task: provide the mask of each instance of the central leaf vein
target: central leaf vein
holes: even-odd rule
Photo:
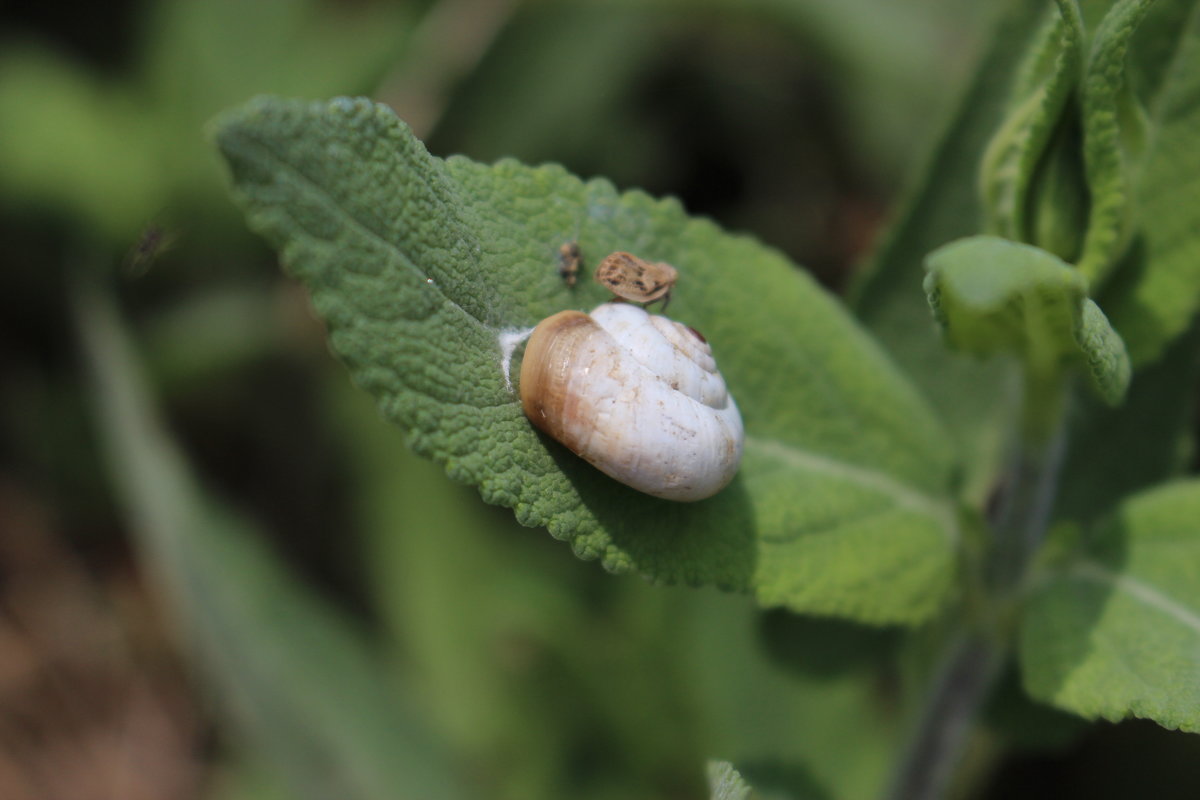
[[[377,231],[342,207],[332,195],[297,167],[271,150],[265,143],[247,137],[247,143],[264,154],[264,159],[277,165],[282,173],[292,176],[300,184],[333,215],[338,217],[381,247],[394,253],[423,280],[427,280],[444,302],[471,322],[493,333],[496,329],[466,309],[447,295],[440,285],[422,270],[413,258],[383,234]]]
[[[1164,613],[1200,635],[1200,615],[1154,588],[1131,576],[1113,572],[1095,561],[1084,561],[1074,565],[1068,574],[1077,578],[1108,585],[1144,604]]]
[[[899,506],[910,509],[934,518],[945,532],[948,540],[954,543],[958,538],[957,520],[948,504],[921,492],[883,473],[818,454],[776,441],[747,436],[746,447],[774,457],[791,467],[842,479],[887,495]]]

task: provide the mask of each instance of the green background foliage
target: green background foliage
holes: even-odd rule
[[[0,569],[38,575],[20,553],[49,536],[94,576],[90,603],[168,655],[132,658],[128,680],[175,685],[196,727],[181,748],[207,743],[185,796],[246,800],[287,797],[663,798],[733,796],[851,798],[878,795],[906,742],[944,633],[980,609],[990,501],[1003,492],[1019,391],[1019,358],[973,359],[943,346],[922,287],[927,255],[955,240],[991,232],[1038,248],[1057,270],[1082,268],[1087,281],[1065,280],[1071,312],[1052,350],[1079,364],[1126,346],[1133,369],[1121,406],[1073,391],[1052,535],[1028,576],[1028,603],[1011,619],[1018,651],[993,694],[958,781],[964,797],[1176,795],[1197,783],[1197,722],[1194,439],[1197,338],[1191,325],[1200,297],[1196,126],[1200,15],[1194,0],[1080,2],[1078,25],[1062,26],[1045,2],[627,2],[225,2],[158,0],[66,22],[16,8],[0,42],[0,217],[9,281],[0,298],[5,363],[0,414]],[[579,240],[588,265],[615,248],[674,262],[684,273],[670,313],[706,333],[744,414],[751,439],[742,473],[725,494],[691,507],[651,501],[609,481],[527,427],[499,368],[497,337],[566,307],[589,309],[606,296],[587,281],[568,289],[556,274],[558,245]],[[230,182],[254,227],[280,248],[290,279],[228,199]],[[1097,382],[1112,401],[1126,381],[1116,357]],[[1103,310],[1103,344],[1080,333],[1100,320],[1085,309]],[[170,623],[145,623],[135,609],[162,607]],[[75,658],[94,670],[111,646]],[[303,100],[246,102],[264,92]]]

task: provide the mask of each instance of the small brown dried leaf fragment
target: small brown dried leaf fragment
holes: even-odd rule
[[[670,292],[678,278],[678,271],[671,265],[664,262],[649,262],[622,250],[608,255],[598,266],[595,273],[596,281],[610,289],[617,297],[633,302],[646,304],[662,299],[664,310],[669,300]]]

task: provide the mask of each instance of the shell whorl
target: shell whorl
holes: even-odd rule
[[[588,314],[568,310],[549,317],[536,327],[526,347],[520,375],[520,393],[525,412],[534,424],[610,476],[648,494],[672,500],[698,500],[713,495],[731,481],[741,459],[743,434],[740,416],[713,359],[710,346],[689,327],[624,303],[607,303]]]

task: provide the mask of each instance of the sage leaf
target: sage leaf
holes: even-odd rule
[[[750,800],[753,796],[751,788],[732,764],[727,761],[710,761],[707,765],[707,774],[711,800]]]
[[[864,266],[851,289],[851,301],[857,315],[922,391],[952,433],[963,463],[963,494],[981,505],[995,484],[997,464],[1003,461],[995,431],[1005,425],[1009,366],[1000,361],[980,362],[948,351],[938,340],[930,320],[927,298],[921,287],[923,259],[930,251],[955,239],[981,232],[985,216],[978,182],[981,156],[1008,112],[1008,101],[1030,39],[1043,29],[1047,5],[1039,0],[1007,0],[988,39],[991,43],[964,86],[941,135],[929,143],[929,151],[913,162],[924,165],[914,178],[890,232],[873,258]]]
[[[1012,353],[1042,375],[1074,361],[1085,370],[1098,394],[1109,404],[1119,403],[1129,383],[1130,364],[1123,344],[1097,305],[1086,296],[1086,281],[1078,271],[1051,254],[1035,247],[988,236],[976,236],[954,242],[931,253],[927,259],[926,290],[934,313],[950,346],[978,356]]]
[[[1134,364],[1143,364],[1158,358],[1167,344],[1186,330],[1200,305],[1200,206],[1195,199],[1200,196],[1200,2],[1161,2],[1147,20],[1146,37],[1136,37],[1134,43],[1149,53],[1158,54],[1166,66],[1147,73],[1162,80],[1147,91],[1149,119],[1145,152],[1137,165],[1134,207],[1134,237],[1129,252],[1099,296],[1112,322],[1127,343]],[[1160,25],[1157,12],[1171,12]]]
[[[1073,2],[1061,2],[1060,10],[1034,44],[1021,71],[1011,100],[1012,110],[984,152],[981,176],[989,231],[1009,239],[1037,242],[1027,215],[1032,206],[1029,194],[1038,166],[1067,107],[1067,102],[1079,81],[1082,53],[1083,28],[1078,9]]]
[[[1200,372],[1200,327],[1194,326],[1191,332],[1173,342],[1161,359],[1135,372],[1127,396],[1120,408],[1110,408],[1091,398],[1081,397],[1072,414],[1069,447],[1059,481],[1059,491],[1053,512],[1057,518],[1087,524],[1110,515],[1127,496],[1180,476],[1187,469],[1192,457],[1193,420]]]
[[[879,622],[914,622],[933,614],[953,582],[957,529],[949,494],[954,469],[952,449],[938,422],[885,355],[826,292],[769,248],[686,215],[675,200],[657,200],[637,191],[619,194],[607,180],[580,181],[557,166],[527,167],[508,160],[488,167],[460,157],[433,158],[389,109],[358,99],[311,103],[266,98],[228,113],[216,123],[215,135],[251,224],[280,248],[285,265],[310,288],[315,308],[329,325],[332,347],[419,452],[444,465],[452,478],[476,486],[486,501],[512,507],[522,524],[546,527],[584,558],[598,558],[612,571],[634,570],[659,581],[710,584],[753,593],[763,604]],[[586,278],[599,260],[616,249],[675,264],[682,276],[671,298],[672,316],[704,332],[742,410],[748,436],[741,474],[722,494],[697,504],[674,504],[649,497],[616,483],[534,430],[523,415],[513,382],[521,357],[507,348],[540,319],[565,308],[590,309],[609,295]],[[570,287],[559,276],[559,247],[577,241],[585,263],[585,279]]]
[[[1090,216],[1078,267],[1089,281],[1098,285],[1127,246],[1132,228],[1130,164],[1140,153],[1145,135],[1141,109],[1126,78],[1126,57],[1131,37],[1154,0],[1119,0],[1103,18],[1093,37],[1081,94],[1084,141],[1083,153],[1091,203]]]
[[[1107,523],[1099,525],[1080,552],[1050,570],[1032,592],[1020,627],[1019,652],[1026,688],[1035,697],[1090,718],[1118,720],[1131,716],[1152,719],[1165,727],[1200,733],[1200,481],[1188,480],[1151,490],[1128,500]]]
[[[471,796],[456,776],[457,766],[410,700],[400,696],[384,665],[352,621],[312,594],[262,543],[262,536],[247,519],[205,493],[166,431],[137,362],[132,343],[108,297],[81,291],[77,312],[83,347],[93,374],[96,416],[114,481],[126,508],[140,556],[163,590],[168,607],[187,635],[187,643],[230,718],[288,786],[292,797],[385,800],[401,796],[448,800]]]

